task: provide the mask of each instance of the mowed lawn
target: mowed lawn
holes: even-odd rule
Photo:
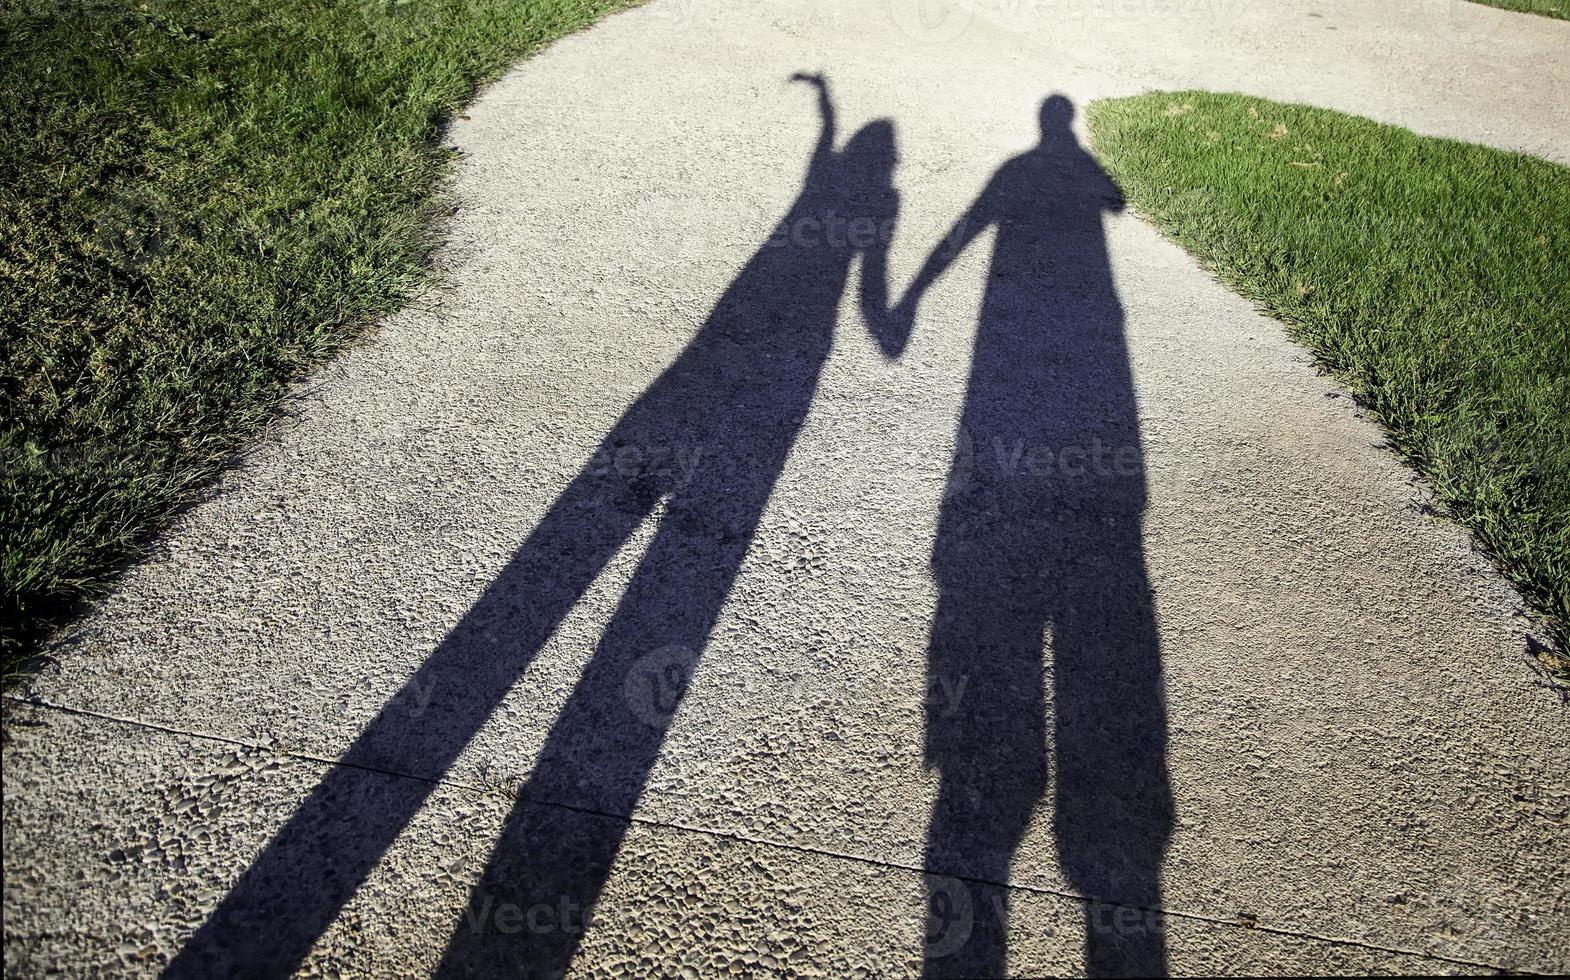
[[[1535,606],[1563,651],[1570,614],[1570,169],[1529,156],[1414,133],[1342,113],[1232,94],[1184,91],[1094,102],[1088,111],[1095,149],[1135,206],[1237,291],[1276,316],[1383,421],[1398,449],[1425,475],[1448,513],[1469,528]],[[1541,657],[1561,670],[1565,662],[1546,652]]]
[[[1474,0],[1474,2],[1511,11],[1538,14],[1551,17],[1570,20],[1570,0]]]
[[[516,59],[632,0],[0,0],[0,208],[0,649],[8,675],[51,625],[104,584],[179,507],[192,501],[275,410],[286,384],[360,335],[374,318],[403,304],[424,282],[434,219],[445,205],[436,189],[450,160],[437,141],[442,119]]]

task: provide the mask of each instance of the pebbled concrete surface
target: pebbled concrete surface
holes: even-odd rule
[[[235,866],[256,852],[295,802],[322,776],[325,765],[272,752],[26,707],[12,715],[12,752],[35,763],[5,799],[9,827],[52,827],[24,843],[8,833],[5,847],[14,907],[29,907],[30,940],[10,948],[7,972],[30,976],[64,965],[71,973],[120,974],[150,971],[221,897]],[[598,973],[783,973],[806,976],[908,975],[919,971],[925,906],[920,874],[731,836],[641,824],[628,833],[612,884],[589,917],[547,899],[512,905],[479,903],[461,929],[532,934],[585,930],[582,959]],[[401,976],[431,972],[453,922],[508,811],[508,799],[482,786],[445,785],[437,793],[312,953],[311,974]],[[1322,973],[1417,972],[1435,968],[1434,960],[1175,917],[1165,924],[1175,959],[1195,973],[1225,972],[1244,963],[1289,963]],[[1079,906],[1074,899],[1016,890],[1012,903],[1021,923],[1012,935],[1011,965],[1024,974],[1075,973],[1080,961]],[[366,806],[397,789],[398,777],[359,772],[354,792]],[[67,786],[81,806],[72,813],[54,810],[48,791]],[[82,877],[54,878],[41,869],[79,864],[90,854],[94,865]],[[970,915],[989,915],[993,893],[977,887]],[[561,812],[563,827],[604,818]],[[1446,973],[1478,972],[1438,963]]]
[[[29,909],[30,940],[8,950],[7,973],[32,976],[63,966],[71,973],[124,975],[151,971],[222,895],[236,865],[253,855],[327,766],[282,754],[28,707],[13,713],[10,751],[36,764],[6,798],[5,817],[12,828],[51,824],[50,834],[5,841],[10,900]],[[919,872],[789,849],[746,838],[641,824],[628,833],[612,884],[589,917],[551,901],[479,903],[459,924],[465,930],[542,935],[584,931],[583,961],[602,974],[783,974],[830,977],[904,975],[918,972],[926,909]],[[506,798],[481,786],[445,785],[436,794],[312,953],[312,975],[408,976],[433,971],[455,909],[461,909],[510,806]],[[1175,917],[1165,925],[1176,958],[1195,972],[1223,972],[1248,962],[1283,962],[1324,973],[1418,972],[1435,967],[1434,960]],[[1072,898],[1016,891],[1012,903],[1021,921],[1010,949],[1017,972],[1039,974],[1073,973],[1080,963],[1079,906]],[[397,789],[399,777],[359,772],[354,792],[366,806]],[[51,808],[50,789],[68,787],[81,806],[67,814]],[[81,877],[54,878],[42,870],[80,864],[86,854],[94,863]],[[978,887],[970,914],[988,914],[992,893]],[[563,828],[604,818],[561,812]],[[1478,972],[1440,964],[1446,973]]]
[[[653,2],[558,44],[485,92],[449,135],[461,151],[442,287],[302,388],[294,417],[59,644],[31,696],[136,723],[13,706],[4,757],[7,971],[151,972],[186,948],[185,968],[284,968],[293,943],[310,971],[396,973],[530,967],[807,973],[1069,972],[1109,964],[1189,973],[1570,968],[1570,737],[1564,700],[1532,670],[1521,603],[1383,446],[1381,434],[1282,334],[1114,201],[1064,135],[1026,191],[982,194],[1002,165],[1034,146],[1042,98],[1087,99],[1163,86],[1232,89],[1332,106],[1433,133],[1570,159],[1570,25],[1463,3],[994,3],[921,20],[908,4],[675,2]],[[1002,213],[927,286],[912,322],[861,315],[880,248],[764,244],[784,216],[898,214],[885,259],[896,298],[979,195]],[[1102,438],[1139,449],[1138,473],[1102,482],[998,471],[997,434],[1028,449]],[[587,881],[596,913],[589,930],[457,928],[487,895],[521,913],[581,897]],[[812,164],[820,118],[800,69],[829,76],[841,153]],[[1098,929],[1075,894],[1163,912]],[[592,463],[608,432],[640,453]],[[214,736],[271,747],[234,757]],[[897,162],[870,131],[890,119]]]

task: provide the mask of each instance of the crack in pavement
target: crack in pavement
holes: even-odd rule
[[[7,694],[3,699],[10,703],[189,738],[237,746],[292,759],[395,778],[415,780],[486,796],[500,796],[523,803],[654,828],[692,834],[843,860],[874,867],[925,875],[936,874],[923,866],[722,830],[605,811],[521,795],[501,794],[483,785],[349,763],[277,745],[208,732],[192,730],[57,703],[36,696],[24,697]],[[1113,902],[1100,902],[1104,905],[1228,928],[1354,948],[1512,974],[1544,976],[1548,973],[1481,960],[1469,959],[1261,923],[1249,923],[1163,906],[1150,907]],[[977,885],[1056,898],[1078,904],[1091,904],[1095,901],[1067,891],[1040,886],[955,874],[937,875]]]

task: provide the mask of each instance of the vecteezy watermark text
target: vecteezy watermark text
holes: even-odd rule
[[[584,906],[564,895],[554,902],[540,901],[525,907],[516,903],[496,900],[491,894],[483,894],[478,900],[471,898],[464,911],[465,922],[471,933],[478,935],[490,930],[503,935],[547,935],[559,933],[576,934],[585,932],[592,925],[593,908]]]
[[[650,445],[627,444],[618,446],[601,446],[590,459],[586,471],[595,476],[608,476],[613,473],[625,480],[657,479],[675,488],[686,487],[696,474],[704,451],[702,446]]]

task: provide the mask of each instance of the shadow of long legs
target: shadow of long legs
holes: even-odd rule
[[[976,883],[1005,883],[1017,847],[1049,783],[1046,748],[1051,745],[1055,840],[1062,873],[1084,899],[1085,967],[1090,976],[1159,976],[1167,972],[1160,902],[1160,868],[1173,816],[1165,764],[1166,722],[1158,640],[1139,533],[1139,507],[1107,480],[1090,496],[1045,494],[1024,474],[1010,487],[984,474],[948,508],[952,520],[966,526],[966,538],[941,552],[945,568],[968,570],[942,590],[929,649],[928,692],[961,692],[959,698],[929,697],[928,755],[942,761],[940,787],[929,825],[927,852],[929,921],[924,975],[982,977],[1007,974],[1008,891]],[[1044,692],[1043,631],[1051,633],[1051,701]],[[1053,722],[1050,744],[1043,729],[1048,708]],[[1002,534],[984,545],[989,525]]]
[[[293,814],[170,965],[169,975],[210,976],[232,972],[250,976],[271,976],[292,971],[433,790],[441,777],[524,671],[546,639],[658,498],[639,494],[614,473],[593,462],[572,483],[474,607],[375,718]],[[366,769],[417,777],[390,781],[374,801],[362,798]]]
[[[467,915],[452,934],[438,974],[444,976],[560,976],[570,963],[629,824],[621,817],[634,811],[692,673],[737,572],[770,486],[755,483],[738,496],[717,481],[702,481],[692,494],[678,495],[637,570],[591,662],[551,730],[538,763],[469,899]],[[525,910],[525,928],[500,923],[495,912],[511,908]],[[534,801],[546,801],[580,811],[571,818]]]

